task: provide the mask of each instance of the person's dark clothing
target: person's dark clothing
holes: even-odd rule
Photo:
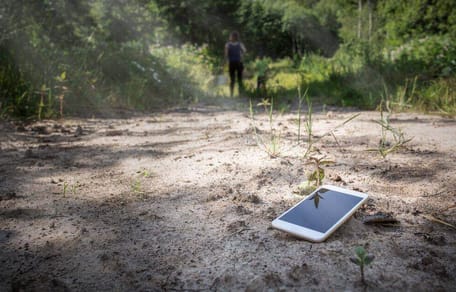
[[[229,62],[241,62],[241,55],[243,50],[242,47],[241,43],[237,42],[235,43],[231,43],[231,42],[227,44],[228,48],[228,58]]]
[[[242,54],[246,51],[244,45],[240,42],[231,42],[231,41],[226,44],[225,48],[226,52],[226,56],[229,62],[230,87],[230,95],[233,96],[234,86],[237,78],[240,93],[243,87],[242,78],[243,69],[244,69],[242,61]]]
[[[229,64],[230,85],[230,91],[231,97],[233,94],[234,88],[236,77],[237,79],[240,92],[242,89],[242,79],[243,67],[243,63],[239,61],[230,61]]]

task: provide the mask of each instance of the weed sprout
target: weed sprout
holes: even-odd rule
[[[364,285],[366,284],[365,280],[364,271],[365,266],[369,265],[374,260],[374,256],[372,255],[367,254],[366,250],[361,246],[359,246],[355,248],[355,257],[351,257],[350,260],[352,262],[360,267],[361,280]]]

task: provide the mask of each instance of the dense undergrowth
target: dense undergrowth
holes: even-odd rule
[[[387,99],[396,110],[416,110],[426,112],[435,112],[452,115],[456,114],[456,50],[455,43],[447,36],[425,38],[394,48],[378,48],[370,47],[368,43],[343,45],[333,57],[327,58],[315,54],[307,55],[298,60],[284,59],[276,61],[270,60],[267,87],[270,95],[278,96],[284,102],[288,102],[296,97],[296,87],[307,87],[310,95],[321,103],[342,106],[350,106],[367,109],[375,109],[382,99]],[[254,79],[247,81],[250,95],[256,96]]]
[[[190,102],[205,95],[207,91],[206,80],[202,75],[210,72],[208,63],[201,59],[197,49],[185,50],[168,47],[155,46],[143,51],[141,44],[131,43],[121,45],[115,49],[102,51],[76,48],[65,52],[55,51],[48,55],[42,55],[38,51],[27,57],[38,61],[31,64],[22,64],[4,50],[0,58],[0,85],[2,98],[0,108],[2,115],[37,118],[55,118],[64,113],[81,115],[87,113],[94,114],[114,108],[122,108],[140,110],[154,110],[178,104]]]
[[[180,47],[162,46],[151,46],[144,52],[139,44],[129,43],[122,45],[120,49],[105,53],[88,50],[82,52],[77,49],[69,54],[33,55],[37,60],[44,58],[54,61],[45,68],[41,68],[45,61],[23,67],[20,62],[11,62],[11,57],[5,49],[0,56],[1,67],[0,76],[2,95],[1,114],[37,118],[55,118],[64,113],[71,114],[95,113],[104,109],[118,107],[140,110],[152,110],[174,105],[195,102],[203,98],[214,98],[222,92],[212,86],[218,67],[205,49],[190,45]],[[381,99],[388,99],[397,110],[415,110],[452,115],[456,113],[456,50],[446,37],[424,39],[378,53],[378,49],[344,46],[330,59],[312,53],[297,60],[285,59],[269,60],[267,92],[256,93],[255,72],[253,62],[247,65],[246,95],[253,97],[266,97],[273,94],[281,103],[289,103],[296,99],[296,87],[305,87],[312,98],[323,104],[358,107],[365,109],[375,109]],[[45,70],[46,74],[34,77],[33,72]]]
[[[209,61],[205,59],[205,50],[195,46],[173,46],[165,44],[165,34],[160,32],[164,25],[157,15],[157,7],[151,2],[149,6],[132,3],[127,4],[118,1],[68,2],[63,0],[54,2],[36,3],[8,1],[0,6],[0,110],[0,115],[34,119],[57,118],[66,115],[95,115],[108,112],[118,108],[137,110],[155,110],[193,101],[206,95],[207,76],[201,76],[211,71]]]

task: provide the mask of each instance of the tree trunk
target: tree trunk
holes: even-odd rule
[[[368,7],[368,39],[369,43],[371,42],[372,30],[372,9],[371,0],[369,0],[367,1]]]
[[[357,35],[358,39],[361,39],[362,22],[362,0],[358,0],[358,28]]]
[[[291,40],[292,46],[291,45],[292,49],[292,56],[296,55],[295,54],[296,49],[295,44],[295,39],[294,35],[291,36]]]

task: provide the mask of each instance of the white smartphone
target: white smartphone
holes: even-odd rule
[[[355,212],[368,198],[367,194],[338,187],[329,185],[325,185],[320,187],[313,192],[294,206],[272,221],[272,226],[278,229],[292,234],[298,237],[317,242],[321,242],[325,240]]]

